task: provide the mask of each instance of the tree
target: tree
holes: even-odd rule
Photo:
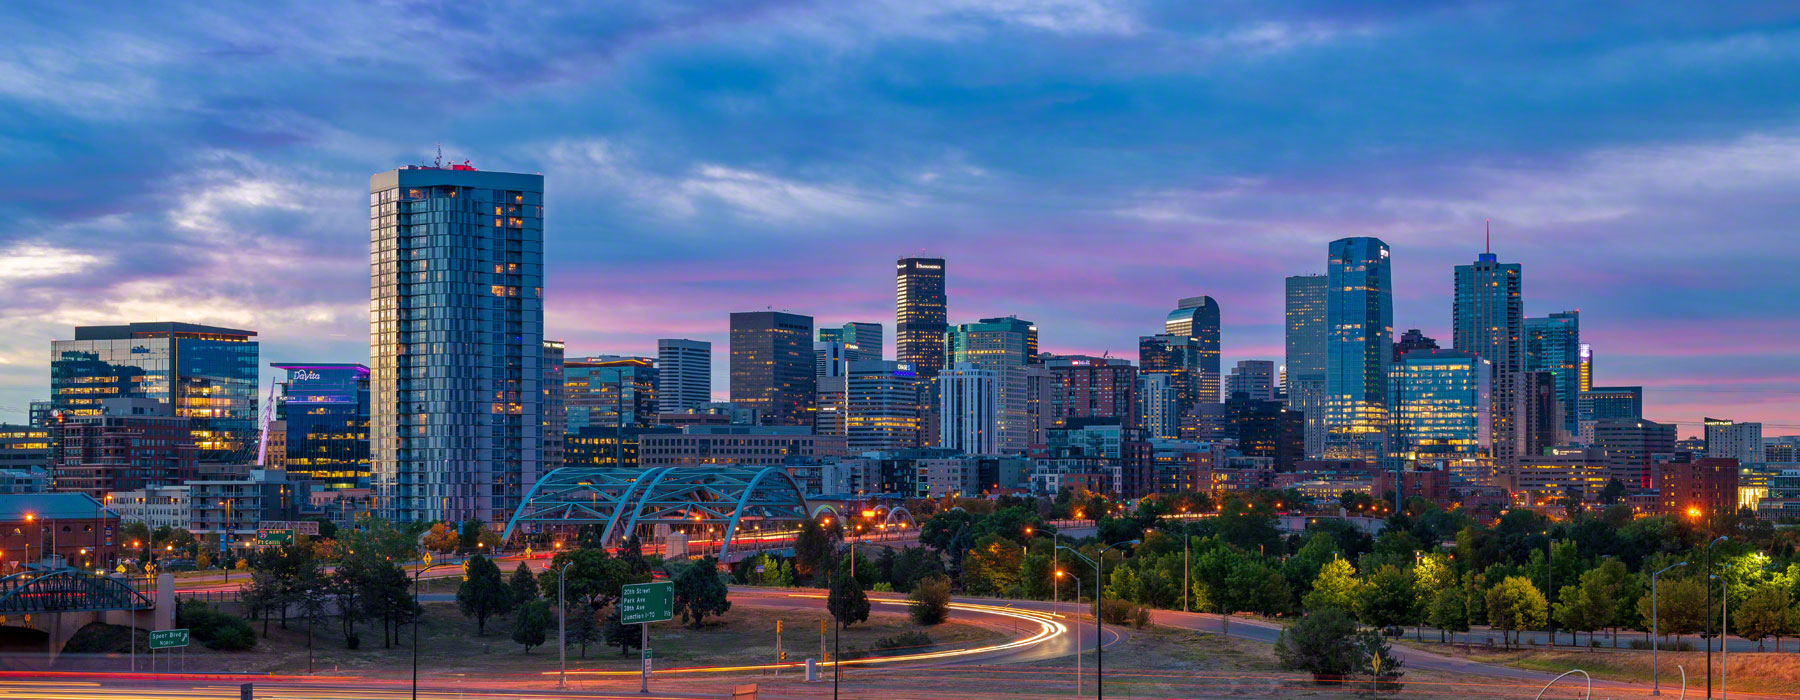
[[[1759,650],[1763,648],[1763,640],[1768,637],[1775,637],[1779,648],[1779,638],[1784,635],[1792,634],[1795,617],[1792,613],[1792,597],[1785,587],[1774,585],[1765,585],[1754,590],[1735,612],[1733,619],[1735,633],[1747,640],[1757,642]]]
[[[707,615],[719,616],[731,609],[731,603],[728,599],[727,588],[718,574],[716,560],[709,556],[701,559],[695,564],[680,572],[674,582],[674,606],[684,622],[698,629]]]
[[[1341,554],[1334,538],[1327,533],[1316,532],[1307,539],[1306,543],[1283,563],[1283,572],[1287,577],[1291,588],[1303,595],[1308,592],[1323,567]]]
[[[547,602],[539,600],[526,603],[519,609],[511,636],[512,641],[521,644],[528,655],[531,648],[546,643],[547,629],[550,624],[550,606]]]
[[[1489,621],[1492,626],[1503,631],[1503,636],[1509,648],[1517,640],[1517,631],[1540,628],[1547,623],[1547,604],[1543,595],[1530,580],[1519,576],[1508,576],[1486,594],[1486,608]]]
[[[992,594],[1005,594],[1011,592],[1019,583],[1021,574],[1023,553],[1016,543],[999,535],[991,534],[980,539],[964,558],[962,580],[964,588],[972,592]]]
[[[767,587],[792,587],[795,583],[795,571],[791,562],[773,554],[766,554],[754,560],[750,576],[751,585]],[[760,567],[760,571],[753,567]]]
[[[858,622],[867,621],[871,606],[864,591],[854,577],[833,577],[828,597],[828,610],[841,627],[846,628]]]
[[[1612,478],[1598,495],[1598,502],[1605,505],[1620,504],[1629,493],[1627,488],[1618,478]]]
[[[923,626],[932,626],[944,622],[947,618],[951,596],[951,583],[947,576],[936,574],[918,581],[909,595],[909,613],[914,623]]]
[[[1311,673],[1317,680],[1340,679],[1354,674],[1362,665],[1363,648],[1357,636],[1358,625],[1341,607],[1329,606],[1309,613],[1282,631],[1275,645],[1275,650],[1283,668]]]
[[[603,632],[605,642],[610,646],[615,646],[619,647],[621,655],[627,655],[631,649],[640,648],[642,643],[642,631],[640,625],[626,625],[622,623],[622,613],[615,605],[606,617]]]
[[[1363,584],[1355,577],[1355,568],[1348,560],[1340,557],[1329,562],[1321,568],[1319,575],[1312,584],[1312,590],[1305,595],[1302,602],[1304,607],[1310,612],[1333,607],[1348,613],[1355,611]]]
[[[1283,575],[1259,561],[1247,560],[1244,564],[1236,568],[1227,578],[1224,598],[1230,598],[1229,609],[1249,611],[1265,615],[1272,615],[1284,612],[1291,606],[1292,594]]]
[[[478,624],[478,636],[485,636],[485,624],[489,617],[509,612],[516,604],[515,594],[506,583],[499,568],[491,559],[476,554],[465,563],[465,578],[455,595],[459,609],[466,617],[474,617]]]
[[[1357,638],[1358,652],[1360,658],[1359,672],[1374,679],[1373,685],[1376,690],[1396,692],[1402,688],[1397,679],[1404,675],[1403,659],[1393,654],[1389,643],[1383,634],[1376,630],[1364,630]]]
[[[1428,623],[1440,630],[1440,642],[1445,641],[1444,632],[1460,632],[1469,630],[1467,622],[1466,598],[1464,592],[1453,586],[1438,591],[1432,598],[1427,617]]]
[[[1362,622],[1380,629],[1412,623],[1416,601],[1411,579],[1406,573],[1391,565],[1384,565],[1369,577],[1358,596],[1356,611]]]
[[[526,562],[521,561],[510,578],[507,588],[514,597],[514,604],[510,607],[515,608],[539,599],[539,588],[536,578],[531,571]]]
[[[1438,592],[1448,589],[1456,589],[1458,582],[1458,577],[1447,556],[1442,553],[1436,552],[1422,555],[1412,570],[1412,584],[1415,607],[1412,620],[1421,624],[1428,618]]]
[[[1653,596],[1647,591],[1638,601],[1638,613],[1648,626],[1653,626],[1660,635],[1674,635],[1678,646],[1682,635],[1697,632],[1704,628],[1707,619],[1706,608],[1706,589],[1699,581],[1691,579],[1658,580],[1654,597],[1655,607],[1653,620],[1652,609]]]
[[[1112,570],[1105,585],[1104,596],[1111,599],[1137,602],[1141,596],[1141,582],[1134,569],[1129,564],[1120,564]]]
[[[580,647],[580,654],[584,659],[587,647],[602,640],[602,627],[597,619],[598,612],[582,606],[573,606],[574,610],[569,610],[564,613],[568,615],[567,624],[569,639]]]
[[[442,522],[433,524],[422,539],[422,544],[425,549],[432,552],[447,553],[455,551],[459,543],[459,533]]]
[[[801,529],[794,539],[795,565],[797,573],[803,576],[815,576],[830,558],[835,545],[834,530],[820,524],[817,519],[809,518],[801,522]]]
[[[389,561],[381,561],[372,565],[369,572],[361,581],[364,588],[362,594],[365,615],[383,621],[384,648],[388,648],[398,641],[400,626],[415,618],[420,611],[413,598],[411,590],[412,580],[400,565]]]
[[[601,548],[583,548],[570,551],[566,550],[556,554],[538,579],[539,587],[546,598],[558,594],[558,577],[564,575],[563,567],[567,565],[565,594],[568,600],[583,603],[593,610],[599,610],[618,601],[624,584],[647,582],[650,575],[635,576],[631,574],[630,565]]]

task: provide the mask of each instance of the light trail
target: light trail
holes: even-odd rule
[[[866,666],[880,664],[907,663],[984,654],[1032,646],[1067,633],[1067,627],[1059,620],[1061,614],[974,603],[954,603],[949,604],[950,609],[1009,617],[1039,624],[1039,629],[1035,634],[1008,642],[978,647],[884,657],[866,657],[857,659],[825,661],[815,664],[820,668],[843,666]],[[748,665],[670,668],[657,673],[720,673],[802,668],[803,662]],[[566,673],[571,676],[637,676],[641,670],[628,670],[571,670]],[[870,604],[901,605],[910,603],[906,599],[870,598]],[[824,599],[828,596],[817,594],[790,594],[790,598]],[[559,671],[546,671],[538,675],[557,676]]]

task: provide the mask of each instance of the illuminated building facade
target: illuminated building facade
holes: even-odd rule
[[[1255,400],[1275,400],[1278,385],[1275,362],[1266,360],[1242,360],[1237,362],[1227,379],[1226,394],[1227,398],[1241,392]]]
[[[540,469],[542,473],[548,473],[565,465],[567,413],[564,379],[565,343],[559,340],[544,340],[543,345],[541,392],[541,415],[540,430],[543,446]]]
[[[657,431],[645,431],[638,436],[640,466],[644,468],[680,466],[729,465],[742,466],[758,466],[779,465],[789,458],[806,459],[844,455],[845,443],[841,437],[815,435],[809,427],[777,426],[695,426],[686,426],[680,433],[668,434]]]
[[[1762,464],[1765,458],[1765,451],[1762,435],[1762,424],[1758,422],[1738,422],[1726,419],[1718,419],[1707,417],[1703,422],[1706,448],[1705,455],[1710,458],[1736,459],[1740,464]]]
[[[1139,366],[1141,375],[1166,375],[1175,400],[1170,419],[1177,432],[1164,436],[1170,438],[1194,439],[1198,434],[1198,408],[1206,403],[1202,398],[1202,349],[1199,341],[1184,335],[1159,334],[1139,337]]]
[[[1556,447],[1539,454],[1519,455],[1515,465],[1501,467],[1501,472],[1505,477],[1503,485],[1513,493],[1515,503],[1521,505],[1539,505],[1562,502],[1571,489],[1584,500],[1592,500],[1608,483],[1607,457],[1603,450],[1577,447]]]
[[[1613,386],[1609,387],[1590,387],[1579,394],[1577,402],[1579,436],[1587,443],[1594,439],[1594,426],[1600,422],[1610,420],[1637,420],[1643,418],[1642,403],[1643,390],[1641,386]]]
[[[1099,418],[1121,419],[1126,427],[1135,429],[1138,424],[1136,392],[1137,368],[1126,359],[1082,356],[1060,356],[1045,360],[1044,364],[1049,374],[1050,406],[1050,427],[1066,427],[1070,419]]]
[[[1328,277],[1324,275],[1302,275],[1285,277],[1285,389],[1288,408],[1302,413],[1305,421],[1305,454],[1307,459],[1323,458],[1325,436],[1325,381],[1328,338],[1326,316]]]
[[[563,360],[563,408],[566,418],[563,430],[569,434],[588,427],[647,427],[656,424],[659,408],[657,390],[659,374],[652,357],[598,356],[588,359]]]
[[[732,313],[730,317],[730,401],[759,411],[765,424],[775,426],[812,426],[814,417],[817,386],[813,340],[813,319],[808,316],[783,312],[766,311]]]
[[[824,342],[842,343],[845,360],[851,362],[882,359],[884,343],[881,323],[849,322],[839,327],[821,327],[818,331],[818,340]]]
[[[1473,352],[1490,361],[1492,369],[1491,418],[1493,455],[1497,463],[1508,464],[1518,454],[1515,419],[1517,382],[1513,376],[1524,370],[1524,323],[1522,289],[1522,266],[1516,263],[1500,264],[1495,253],[1483,252],[1473,264],[1456,266],[1454,274],[1453,325],[1453,346],[1456,350]]]
[[[1692,462],[1664,464],[1660,466],[1656,487],[1664,512],[1702,523],[1710,523],[1715,515],[1735,513],[1738,500],[1739,473],[1740,465],[1734,458],[1700,458]]]
[[[1395,450],[1405,459],[1424,460],[1473,458],[1485,454],[1490,441],[1491,363],[1474,352],[1424,349],[1408,351],[1394,367],[1396,406]]]
[[[1164,334],[1188,338],[1198,344],[1198,352],[1195,359],[1200,402],[1220,403],[1222,382],[1220,354],[1220,308],[1216,301],[1208,295],[1179,299],[1176,309],[1165,317]]]
[[[920,439],[921,417],[918,402],[920,378],[910,366],[895,361],[864,360],[847,363],[841,375],[821,380],[817,434],[843,436],[852,455],[871,451],[890,451],[917,447]]]
[[[711,344],[706,341],[679,339],[659,339],[657,364],[659,383],[657,389],[659,411],[666,413],[680,413],[711,402]]]
[[[0,424],[0,470],[47,469],[51,459],[52,437],[50,428],[13,424]]]
[[[1540,318],[1526,318],[1524,328],[1525,340],[1524,371],[1544,371],[1553,374],[1558,402],[1562,405],[1563,429],[1571,435],[1579,433],[1579,402],[1583,374],[1582,347],[1580,342],[1579,311],[1563,311]]]
[[[257,439],[259,350],[255,332],[185,323],[156,322],[75,328],[75,339],[52,341],[51,384],[53,408],[65,416],[99,415],[102,400],[114,398],[147,398],[171,405],[175,416],[189,419],[198,458],[205,463],[242,463],[252,460]]]
[[[291,477],[313,481],[324,488],[334,490],[368,488],[371,472],[369,432],[370,418],[370,369],[364,365],[344,363],[271,363],[273,367],[288,371],[276,407],[277,420],[285,425],[284,465]],[[274,461],[265,459],[264,465],[273,465]],[[271,440],[268,450],[277,448]]]
[[[78,491],[101,500],[110,492],[179,484],[197,476],[197,450],[193,440],[192,419],[175,415],[168,403],[148,398],[112,398],[101,401],[95,414],[66,416],[55,430],[57,446],[51,470],[53,491]]]
[[[1172,375],[1164,373],[1141,373],[1137,379],[1137,400],[1140,425],[1151,438],[1169,440],[1179,439],[1179,406],[1176,393],[1170,381]]]
[[[1393,329],[1392,278],[1387,244],[1373,237],[1357,237],[1335,240],[1329,245],[1327,302],[1326,431],[1325,457],[1329,459],[1358,459],[1373,463],[1387,458],[1390,417],[1388,385],[1392,359]]]
[[[624,428],[589,426],[565,435],[564,461],[567,466],[577,467],[612,467],[639,468],[639,446],[643,435],[678,435],[682,430],[672,427]]]
[[[1593,429],[1593,438],[1588,444],[1606,451],[1609,465],[1609,478],[1617,478],[1629,488],[1651,488],[1652,466],[1655,462],[1655,455],[1669,455],[1675,452],[1676,426],[1642,419],[1609,418],[1597,422]]]
[[[543,176],[481,171],[461,165],[448,167],[407,166],[371,176],[371,478],[381,516],[398,521],[446,520],[498,522],[511,515],[527,487],[537,481],[543,465]]]
[[[921,377],[928,380],[936,376],[938,371],[946,367],[944,340],[948,320],[945,281],[945,260],[936,258],[900,258],[896,265],[896,360],[915,368]]]

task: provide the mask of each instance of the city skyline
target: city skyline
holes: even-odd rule
[[[838,11],[809,24],[771,5],[727,17],[676,9],[601,36],[605,51],[577,50],[552,17],[532,16],[551,39],[487,65],[453,42],[400,41],[397,49],[244,38],[251,23],[280,24],[316,40],[330,28],[278,9],[128,43],[134,61],[71,57],[32,43],[0,67],[42,79],[13,81],[0,102],[16,108],[7,132],[10,228],[0,233],[14,299],[0,319],[0,422],[25,422],[28,402],[47,398],[45,347],[75,326],[173,320],[256,330],[266,356],[368,363],[366,177],[401,164],[430,162],[438,139],[450,159],[490,170],[544,174],[547,188],[545,337],[567,341],[572,355],[651,354],[659,337],[712,341],[715,397],[725,394],[728,314],[774,307],[813,317],[820,326],[872,320],[893,331],[892,261],[913,255],[947,259],[950,325],[1012,314],[1040,325],[1044,351],[1128,357],[1175,297],[1212,295],[1222,307],[1222,362],[1282,358],[1282,277],[1321,273],[1324,243],[1345,236],[1378,236],[1393,247],[1394,325],[1450,339],[1451,269],[1481,252],[1481,219],[1494,219],[1494,252],[1526,267],[1525,316],[1581,309],[1599,386],[1644,386],[1645,416],[1696,435],[1703,415],[1768,423],[1770,435],[1798,432],[1800,377],[1790,366],[1800,327],[1780,302],[1800,296],[1785,196],[1800,179],[1800,139],[1792,129],[1793,31],[1766,17],[1719,17],[1693,29],[1666,15],[1607,32],[1608,43],[1557,54],[1553,39],[1508,38],[1525,55],[1507,61],[1450,48],[1408,88],[1375,79],[1369,88],[1404,108],[1354,102],[1334,112],[1267,85],[1245,100],[1219,96],[1259,78],[1312,86],[1345,60],[1374,74],[1395,53],[1449,48],[1474,10],[1443,8],[1389,15],[1204,15],[1070,3],[1036,14],[974,7],[946,15],[885,5]],[[402,125],[357,104],[385,80],[352,57],[399,63],[446,57],[456,69],[408,88],[434,102],[473,81],[516,72],[524,84],[466,95],[442,113]],[[77,47],[113,38],[124,24],[180,23],[185,15],[99,17],[75,7],[16,21],[27,37],[74,26]],[[1532,67],[1558,77],[1561,99],[1595,108],[1530,118],[1533,89],[1506,73]],[[749,26],[846,59],[815,78],[791,53],[735,37]],[[327,65],[355,100],[324,93],[272,106],[302,83],[305,65]],[[906,81],[943,72],[942,51],[953,51],[981,76],[909,95]],[[1146,50],[1187,48],[1201,56],[1173,67],[1121,66]],[[575,107],[623,99],[643,115],[569,120]],[[1413,122],[1448,111],[1483,122],[1468,133]],[[449,35],[456,13],[419,14],[420,35]],[[1103,62],[1094,47],[1130,36],[1129,54]],[[1712,84],[1718,72],[1758,87],[1755,98]],[[1020,62],[982,52],[983,44],[1031,48]],[[773,127],[764,143],[708,133]],[[1685,116],[1643,124],[1620,115],[1643,109]],[[1113,121],[1095,142],[1078,129],[1090,117]],[[1525,24],[1535,18],[1497,9],[1487,22]],[[276,68],[266,86],[233,77],[260,68]],[[1625,61],[1656,67],[1654,80],[1616,66]],[[832,113],[813,102],[839,91],[847,96]],[[205,65],[216,55],[241,56],[243,66]],[[679,47],[658,37],[674,30],[691,32]],[[1233,133],[1236,145],[1209,143],[1216,130]],[[1309,138],[1282,150],[1297,128]]]

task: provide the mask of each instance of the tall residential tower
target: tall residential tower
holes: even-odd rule
[[[1286,377],[1285,386],[1288,409],[1301,411],[1304,416],[1304,451],[1307,459],[1323,459],[1325,430],[1324,414],[1327,343],[1326,320],[1327,277],[1323,275],[1300,275],[1285,278],[1285,357]]]
[[[1325,454],[1328,459],[1359,459],[1374,463],[1388,457],[1390,421],[1389,382],[1393,348],[1392,281],[1388,245],[1376,237],[1352,237],[1330,242],[1327,271],[1326,434]]]
[[[1522,389],[1518,375],[1524,371],[1524,322],[1522,292],[1522,266],[1517,263],[1500,264],[1495,253],[1483,252],[1473,264],[1456,266],[1454,271],[1453,346],[1456,350],[1473,352],[1491,363],[1492,382],[1491,433],[1493,458],[1498,465],[1510,465],[1517,456],[1518,432],[1515,416]]]

